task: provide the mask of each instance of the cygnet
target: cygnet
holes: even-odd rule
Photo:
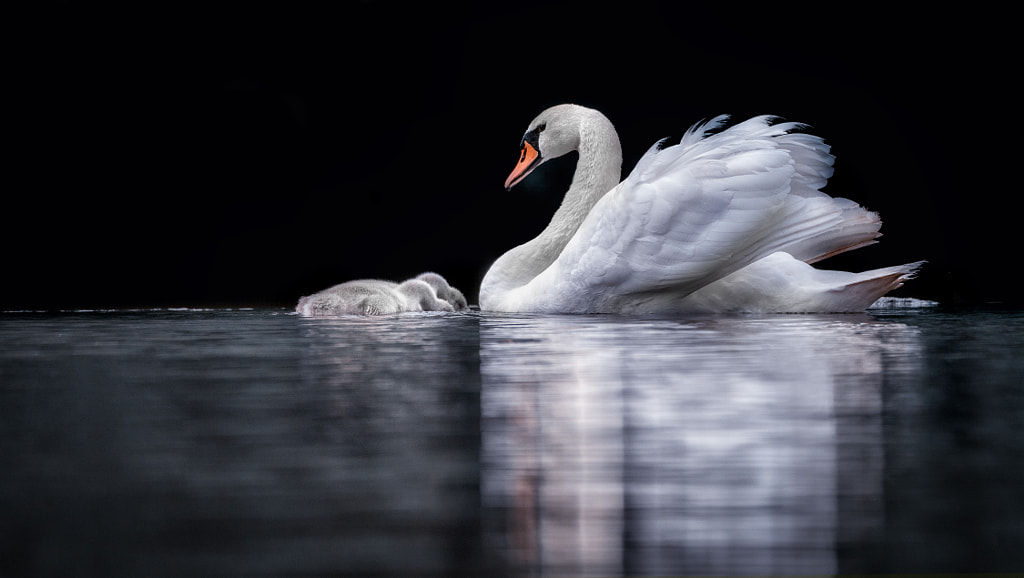
[[[374,315],[388,315],[405,312],[430,311],[460,311],[468,308],[466,299],[459,290],[449,285],[443,277],[435,273],[428,272],[400,283],[381,280],[366,279],[344,282],[299,300],[296,311],[303,316]]]

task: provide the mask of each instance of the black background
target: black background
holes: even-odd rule
[[[852,199],[883,215],[882,243],[821,263],[819,267],[858,270],[928,259],[923,274],[899,293],[957,304],[1018,302],[1021,142],[1021,18],[1017,4],[823,3],[752,9],[731,3],[390,3],[369,1],[316,10],[289,3],[81,5],[56,3],[13,23],[18,33],[7,76],[8,171],[3,199],[3,274],[0,309],[165,306],[292,306],[300,296],[355,277],[403,279],[429,269],[440,272],[476,303],[478,283],[494,258],[542,230],[572,175],[573,157],[548,163],[509,193],[501,186],[518,158],[518,143],[529,121],[547,106],[570,101],[600,109],[615,123],[623,143],[626,172],[659,137],[678,137],[693,123],[724,112],[740,119],[766,113],[809,124],[833,146],[837,171],[825,192]]]

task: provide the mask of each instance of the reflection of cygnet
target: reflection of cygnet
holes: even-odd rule
[[[404,312],[427,311],[454,311],[467,309],[467,303],[462,293],[449,285],[439,274],[427,272],[399,284],[380,280],[358,280],[342,283],[315,294],[301,298],[296,308],[297,313],[307,316],[361,315],[386,315]]]

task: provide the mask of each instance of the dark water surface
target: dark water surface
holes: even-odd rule
[[[778,574],[1012,572],[1024,566],[1024,312],[939,309],[857,315],[675,318],[466,314],[414,314],[385,318],[302,319],[282,310],[0,313],[0,576],[359,575],[405,576]]]

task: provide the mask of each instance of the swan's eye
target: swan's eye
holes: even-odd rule
[[[546,125],[544,122],[536,127],[536,131],[539,133],[544,131],[546,127]]]

